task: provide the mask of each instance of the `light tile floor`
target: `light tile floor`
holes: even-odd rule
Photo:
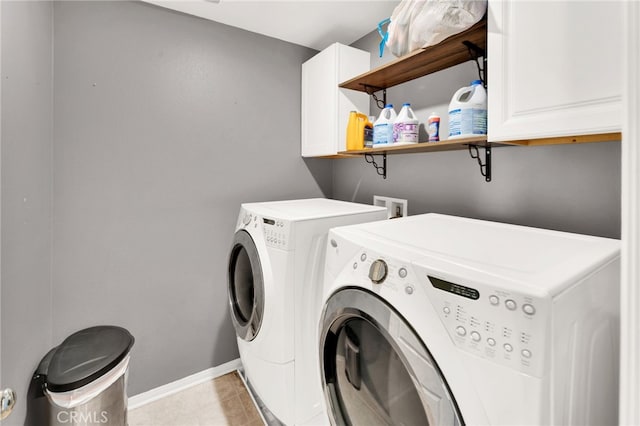
[[[129,411],[128,416],[128,426],[260,426],[264,425],[262,418],[258,412],[253,401],[237,371],[235,371],[202,384],[194,386],[178,393]]]

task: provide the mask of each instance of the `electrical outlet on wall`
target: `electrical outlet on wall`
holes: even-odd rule
[[[374,195],[373,202],[373,206],[381,206],[387,208],[388,215],[388,219],[407,216],[408,201],[405,199],[401,199]]]

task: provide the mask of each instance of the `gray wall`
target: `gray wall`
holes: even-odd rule
[[[0,4],[2,18],[1,27],[2,81],[1,104],[2,117],[1,148],[2,152],[1,171],[1,228],[2,232],[1,251],[1,342],[0,387],[11,387],[18,392],[19,402],[12,416],[1,424],[5,425],[22,424],[26,411],[25,396],[36,365],[51,346],[51,245],[52,109],[52,4],[48,2],[4,2]]]
[[[240,202],[331,195],[331,163],[320,160],[307,163],[299,157],[300,111],[300,64],[314,54],[312,50],[139,2],[55,2],[54,87],[54,183],[53,336],[55,341],[78,329],[95,324],[110,323],[125,326],[136,338],[131,366],[129,392],[130,396],[236,358],[238,353],[226,303],[226,261]]]
[[[334,160],[333,193],[335,198],[370,203],[374,194],[408,199],[409,214],[437,212],[616,238],[620,238],[620,143],[612,142],[568,146],[494,148],[492,152],[493,162],[493,178],[491,183],[486,183],[480,173],[477,164],[466,151],[388,156],[388,178],[384,180],[375,174],[375,170],[362,159]],[[453,93],[478,77],[474,62],[468,62],[388,90],[388,102],[394,103],[398,112],[403,102],[410,102],[423,123],[434,110],[446,121],[448,104]],[[393,58],[387,51],[382,59],[378,58],[379,35],[375,31],[352,45],[372,53],[372,68]],[[371,114],[376,115],[380,112],[372,103]],[[441,133],[446,136],[448,129],[445,122]]]
[[[2,386],[13,386],[18,392],[18,409],[4,424],[22,424],[25,418],[26,393],[32,373],[45,352],[74,331],[97,324],[116,324],[128,328],[136,338],[130,372],[129,396],[237,358],[238,353],[226,303],[226,261],[240,202],[324,196],[331,196],[331,161],[301,159],[299,152],[300,116],[300,67],[315,51],[139,2],[2,2]]]

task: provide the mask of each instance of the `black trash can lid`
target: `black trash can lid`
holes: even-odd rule
[[[134,338],[126,329],[115,326],[96,326],[79,331],[66,338],[55,351],[48,366],[47,377],[47,388],[53,392],[64,392],[79,388],[97,379],[109,371],[125,358],[134,343]]]

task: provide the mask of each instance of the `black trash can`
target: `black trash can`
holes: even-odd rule
[[[41,361],[33,380],[39,381],[49,402],[48,425],[105,426],[127,426],[127,402],[126,387],[128,372],[129,354],[135,338],[125,329],[115,326],[96,326],[79,331],[66,338],[59,346],[51,350]]]

